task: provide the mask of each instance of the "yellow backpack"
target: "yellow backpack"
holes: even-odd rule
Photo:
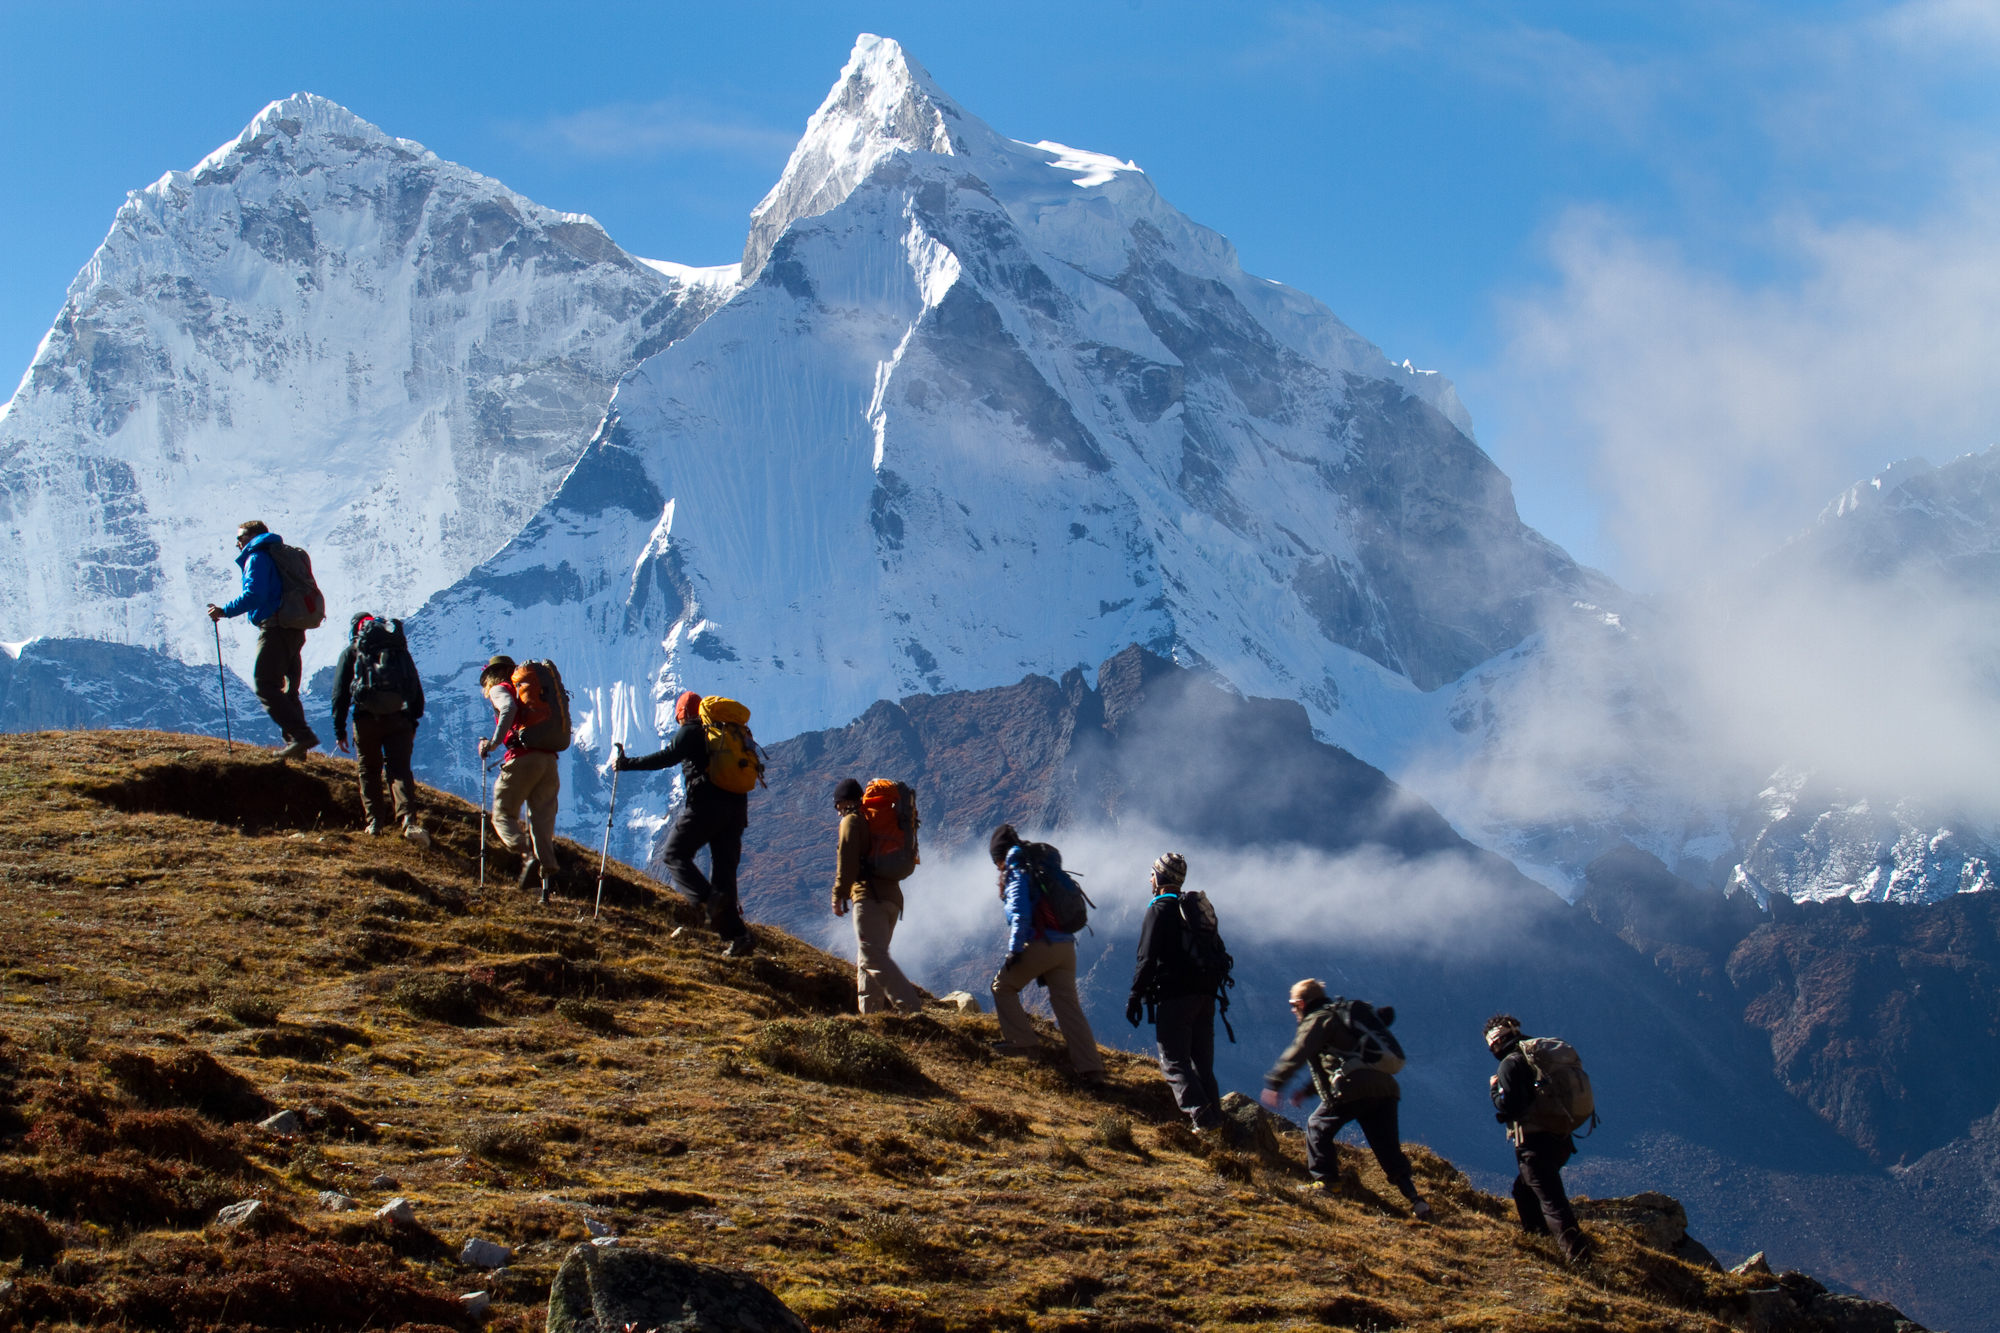
[[[747,724],[751,714],[747,707],[739,702],[719,696],[704,697],[699,707],[699,715],[708,748],[707,779],[720,788],[736,794],[748,794],[763,781],[764,769],[762,755]]]

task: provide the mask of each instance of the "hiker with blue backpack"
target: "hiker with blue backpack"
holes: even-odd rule
[[[1071,1065],[1078,1080],[1090,1086],[1104,1081],[1104,1062],[1078,997],[1075,934],[1084,926],[1088,902],[1074,878],[1062,868],[1060,851],[1048,844],[1024,842],[1011,824],[1003,824],[990,836],[989,853],[999,873],[999,889],[1009,928],[1007,954],[990,987],[1002,1035],[1000,1049],[1007,1054],[1025,1055],[1040,1051],[1040,1042],[1019,997],[1026,985],[1038,982],[1047,989],[1051,1010],[1067,1045]]]
[[[1125,1017],[1135,1027],[1149,1014],[1154,1024],[1161,1068],[1177,1104],[1198,1132],[1222,1128],[1219,1086],[1214,1071],[1214,1027],[1219,997],[1226,1007],[1226,988],[1232,984],[1232,960],[1222,942],[1214,910],[1202,893],[1184,889],[1188,863],[1181,854],[1169,851],[1153,862],[1150,878],[1152,897],[1141,923],[1136,964]]]
[[[1268,1073],[1261,1099],[1266,1107],[1276,1109],[1285,1086],[1302,1067],[1309,1069],[1311,1088],[1321,1100],[1306,1122],[1306,1148],[1311,1191],[1325,1192],[1337,1188],[1336,1135],[1350,1122],[1357,1123],[1389,1182],[1408,1200],[1418,1221],[1429,1220],[1432,1210],[1415,1188],[1412,1167],[1401,1146],[1398,1122],[1399,1087],[1393,1074],[1405,1063],[1402,1048],[1389,1030],[1395,1014],[1392,1007],[1375,1008],[1364,1001],[1328,996],[1321,980],[1305,978],[1290,988],[1290,1008],[1298,1025],[1294,1040]],[[1301,1104],[1307,1092],[1304,1086],[1290,1098],[1294,1106]]]
[[[350,641],[336,664],[332,705],[333,726],[339,751],[349,753],[348,714],[353,711],[354,750],[358,751],[361,800],[368,834],[375,837],[389,827],[392,819],[409,841],[428,848],[430,839],[419,818],[412,762],[414,740],[425,706],[422,681],[411,656],[401,621],[379,617],[365,611],[354,614],[350,627]],[[384,799],[385,770],[389,799]]]

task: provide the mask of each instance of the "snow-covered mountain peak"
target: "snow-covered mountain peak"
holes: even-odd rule
[[[211,152],[188,175],[198,178],[208,171],[227,170],[230,164],[257,153],[280,138],[293,142],[322,143],[332,148],[389,147],[423,160],[436,161],[435,155],[418,143],[392,136],[340,104],[311,92],[299,92],[269,104],[253,118],[237,138]]]
[[[1888,495],[1913,478],[1935,470],[1921,456],[1896,461],[1875,476],[1850,486],[1823,509],[1817,521],[1824,522],[1840,518],[1858,511]]]
[[[740,271],[747,281],[761,269],[777,239],[793,221],[836,208],[883,159],[899,152],[962,155],[975,143],[998,144],[998,136],[981,122],[965,113],[893,39],[862,33],[834,86],[810,120],[779,181],[755,208]]]

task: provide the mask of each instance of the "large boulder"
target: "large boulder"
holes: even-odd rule
[[[1233,1146],[1245,1149],[1253,1148],[1269,1160],[1278,1160],[1284,1157],[1278,1136],[1281,1118],[1274,1115],[1257,1102],[1233,1090],[1222,1098],[1220,1108],[1224,1116],[1226,1137]]]
[[[652,1250],[579,1244],[565,1258],[550,1289],[547,1333],[621,1333],[630,1326],[665,1333],[807,1333],[806,1324],[765,1287],[746,1277],[720,1268],[686,1262]]]
[[[1621,1198],[1577,1200],[1575,1206],[1580,1220],[1586,1223],[1607,1223],[1622,1226],[1636,1233],[1641,1242],[1695,1266],[1720,1271],[1722,1267],[1709,1250],[1687,1233],[1687,1214],[1679,1201],[1662,1193],[1648,1191]]]

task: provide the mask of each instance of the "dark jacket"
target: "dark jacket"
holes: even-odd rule
[[[352,701],[354,665],[358,650],[358,636],[362,622],[372,618],[368,612],[359,612],[350,621],[350,638],[335,667],[335,685],[332,701],[333,722],[337,738],[344,741],[347,736],[347,721]],[[416,672],[412,662],[410,676],[414,696],[404,700],[403,713],[413,723],[422,719],[425,707],[420,673]],[[402,632],[402,621],[393,619],[386,622],[399,637]]]
[[[1509,1127],[1510,1137],[1518,1146],[1535,1146],[1528,1143],[1531,1138],[1549,1145],[1559,1144],[1572,1153],[1576,1147],[1570,1133],[1552,1131],[1546,1127],[1530,1128],[1521,1123],[1529,1114],[1537,1099],[1537,1078],[1533,1068],[1517,1043],[1504,1055],[1490,1085],[1490,1095],[1498,1121]]]
[[[709,750],[703,726],[698,719],[681,724],[663,751],[637,758],[626,757],[620,767],[626,771],[657,771],[677,763],[681,765],[686,803],[691,808],[739,812],[747,822],[748,794],[728,792],[708,779]]]
[[[247,613],[251,625],[261,628],[279,611],[283,598],[283,584],[272,550],[282,541],[276,534],[267,532],[255,536],[235,558],[241,570],[241,590],[238,596],[219,608],[225,617],[233,617]]]
[[[1187,927],[1181,913],[1179,894],[1170,892],[1156,895],[1149,904],[1142,921],[1137,950],[1137,961],[1131,987],[1131,998],[1143,1001],[1214,993],[1215,987],[1196,975],[1186,944]]]
[[[1323,1103],[1332,1107],[1381,1098],[1399,1100],[1401,1091],[1393,1075],[1348,1061],[1348,1057],[1359,1055],[1359,1039],[1329,1001],[1323,1000],[1302,1015],[1293,1041],[1264,1079],[1268,1088],[1281,1091],[1302,1066],[1309,1068],[1314,1088]]]

